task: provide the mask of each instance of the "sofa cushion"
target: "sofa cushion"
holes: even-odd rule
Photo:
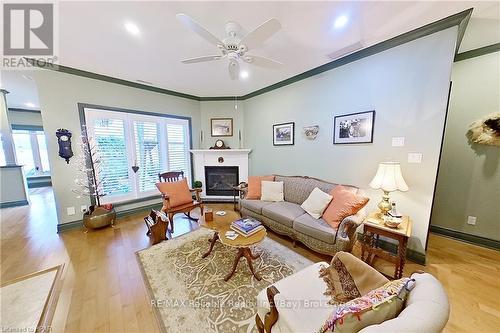
[[[256,213],[261,214],[262,214],[262,208],[267,205],[271,204],[271,203],[267,201],[255,200],[242,199],[240,202],[242,207],[243,207]]]
[[[301,208],[302,208],[315,219],[319,219],[323,213],[326,208],[329,204],[333,197],[330,195],[322,191],[316,187],[312,191],[307,199],[301,204]]]
[[[262,181],[261,184],[261,200],[265,201],[280,202],[284,201],[283,186],[283,182],[273,181]]]
[[[352,190],[347,187],[340,185],[334,188],[330,193],[333,197],[333,199],[323,213],[323,219],[334,228],[338,228],[343,219],[350,215],[354,215],[368,203],[369,199],[363,196],[353,193]]]
[[[320,240],[329,244],[335,244],[335,240],[336,234],[337,229],[334,229],[325,222],[322,218],[318,219],[314,219],[313,217],[306,213],[296,218],[293,222],[293,229],[316,239]]]
[[[260,199],[261,197],[261,182],[264,181],[274,181],[274,176],[249,176],[248,179],[248,191],[246,197],[248,199]]]
[[[295,203],[301,205],[308,197],[315,187],[317,187],[324,192],[328,193],[332,190],[335,185],[327,182],[310,178],[281,176],[276,176],[275,181],[284,181],[284,200],[286,201]]]
[[[288,227],[292,228],[294,220],[298,217],[304,214],[305,212],[300,206],[294,203],[283,201],[285,202],[279,202],[271,203],[267,205],[262,208],[262,215],[267,217]]]
[[[325,262],[320,262],[311,265],[273,284],[280,292],[275,297],[276,304],[279,314],[278,320],[272,329],[272,333],[307,332],[311,332],[316,330],[323,324],[325,320],[335,307],[327,304],[328,300],[327,296],[323,295],[324,290],[324,286],[319,274],[320,266],[328,264]],[[257,295],[257,312],[262,321],[270,308],[265,288]]]

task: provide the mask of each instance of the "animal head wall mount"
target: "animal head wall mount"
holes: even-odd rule
[[[500,112],[496,112],[477,120],[470,125],[469,130],[467,134],[468,137],[473,143],[491,145],[500,146]]]

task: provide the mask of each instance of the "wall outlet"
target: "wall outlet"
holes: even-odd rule
[[[85,205],[81,205],[80,211],[83,213],[84,212],[87,210],[87,206]]]
[[[76,211],[75,212],[75,207],[73,206],[69,207],[67,207],[67,215],[75,215]]]
[[[476,225],[477,217],[475,216],[468,216],[467,223],[467,224],[472,225]]]
[[[392,147],[402,147],[404,146],[405,138],[406,137],[393,137],[392,140]]]
[[[408,163],[421,163],[423,158],[423,154],[421,153],[408,153]]]

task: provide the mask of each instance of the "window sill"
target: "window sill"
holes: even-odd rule
[[[152,200],[157,199],[161,201],[161,195],[159,192],[158,195],[154,195],[146,197],[135,199],[123,201],[115,203],[113,203],[114,207],[118,207],[125,206],[131,204],[139,203],[148,201]]]

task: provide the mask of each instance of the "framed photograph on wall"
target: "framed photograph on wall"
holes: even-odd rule
[[[294,145],[294,134],[295,136],[294,127],[295,123],[294,122],[291,122],[287,123],[277,124],[273,125],[273,145],[275,146],[290,145]]]
[[[228,137],[233,136],[233,119],[231,118],[211,118],[211,136],[214,137]]]
[[[370,111],[343,115],[334,117],[333,144],[345,144],[368,143],[373,143],[373,135],[375,115],[375,111]]]

